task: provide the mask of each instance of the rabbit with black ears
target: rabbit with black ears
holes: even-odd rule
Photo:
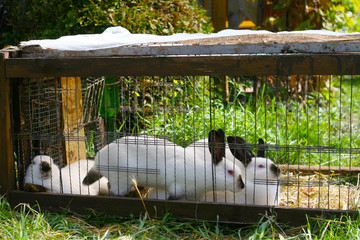
[[[109,180],[110,184],[110,194],[122,196],[129,192],[135,180],[138,186],[149,187],[156,187],[160,189],[164,189],[166,199],[180,199],[185,198],[194,199],[206,191],[211,184],[213,175],[208,173],[214,170],[216,180],[216,189],[224,190],[234,186],[234,191],[239,191],[243,189],[244,185],[242,181],[240,168],[236,165],[228,161],[224,157],[225,151],[223,146],[225,143],[220,134],[216,130],[209,131],[209,150],[212,157],[206,160],[197,156],[196,152],[192,149],[184,149],[183,147],[173,144],[169,145],[167,140],[150,137],[151,140],[156,140],[156,144],[151,144],[147,143],[148,139],[143,136],[129,136],[116,140],[103,148],[96,154],[95,161],[95,165],[89,172],[82,182],[85,184],[91,184],[102,176],[106,176]]]
[[[269,159],[265,157],[265,149],[263,140],[259,138],[259,147],[257,157],[246,144],[246,141],[240,137],[228,136],[228,145],[233,145],[236,147],[231,147],[227,155],[233,156],[242,163],[242,176],[243,174],[246,187],[244,191],[235,194],[228,191],[216,192],[216,202],[225,202],[243,204],[268,205],[278,205],[280,194],[280,187],[278,183],[281,173],[279,168]],[[202,197],[202,200],[207,201],[212,201],[213,197],[213,193],[208,193]]]
[[[192,144],[186,148],[186,150],[191,151],[195,151],[198,156],[202,159],[205,159],[205,161],[210,161],[208,160],[212,159],[211,148],[208,148],[210,137],[209,135],[209,138],[201,140],[197,142]],[[150,199],[166,199],[166,191],[162,188],[157,187],[159,188],[149,188],[146,197]],[[223,151],[222,155],[225,156],[225,134],[223,130],[219,129],[216,131],[222,142],[221,151]],[[183,200],[197,200],[203,196],[205,194],[201,194],[194,199],[195,198],[184,197]],[[213,186],[210,184],[208,184],[207,190],[209,193],[212,189],[213,191]],[[233,194],[235,187],[234,189],[235,185],[231,186],[231,188],[227,188],[229,191],[230,189]],[[228,160],[232,163],[231,164],[235,165],[235,160]],[[241,168],[243,167],[241,166],[237,166]],[[200,147],[198,146],[202,146],[202,148]],[[228,153],[226,154],[230,154],[232,153]],[[242,178],[243,180],[243,175]]]
[[[215,194],[211,191],[203,195],[200,200],[205,201],[214,201],[214,195],[216,202],[223,202],[243,204],[268,205],[278,205],[280,194],[280,187],[278,183],[281,173],[279,168],[275,165],[273,161],[265,157],[265,146],[264,142],[260,137],[257,155],[256,157],[244,139],[237,136],[229,136],[227,139],[228,144],[226,144],[226,158],[231,161],[235,161],[238,166],[242,169],[242,174],[246,188],[242,191],[234,194],[232,191],[216,191]],[[187,148],[195,148],[198,154],[206,158],[210,157],[209,152],[200,146],[208,141],[206,139],[202,139],[188,146]]]
[[[25,188],[27,183],[35,185],[43,186],[47,192],[89,195],[107,195],[108,191],[108,185],[107,181],[104,177],[90,186],[83,185],[81,181],[86,176],[88,169],[92,168],[95,162],[91,160],[82,160],[75,162],[60,169],[57,164],[55,164],[52,158],[46,155],[38,155],[33,158],[31,163],[28,167],[24,179],[24,186]]]

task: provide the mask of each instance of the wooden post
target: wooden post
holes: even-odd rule
[[[104,117],[100,116],[99,119],[99,128],[100,132],[101,146],[102,147],[106,146],[108,144],[107,141],[107,133],[105,121]]]
[[[282,170],[292,172],[301,173],[304,175],[319,173],[324,174],[334,173],[335,174],[341,174],[341,176],[345,176],[355,174],[353,175],[360,173],[360,167],[352,166],[352,167],[326,166],[310,165],[312,166],[306,165],[295,165],[281,164],[277,166]]]
[[[10,79],[6,77],[5,68],[5,61],[9,56],[9,52],[0,52],[0,87],[1,91],[0,98],[0,158],[0,194],[2,195],[10,191],[15,189],[15,166],[14,162],[12,140],[11,136],[10,99]]]
[[[86,149],[84,129],[82,125],[82,105],[81,82],[81,77],[61,77],[62,113],[62,117],[64,129],[63,131],[65,138],[65,155],[66,165],[77,161],[82,159],[86,159]]]
[[[217,32],[227,28],[227,0],[213,0],[212,3],[212,14],[211,14],[213,26],[216,33]]]

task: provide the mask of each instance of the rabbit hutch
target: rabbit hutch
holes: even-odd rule
[[[110,45],[102,33],[82,39],[30,41],[1,51],[0,66],[1,105],[0,116],[0,189],[12,206],[25,202],[34,205],[38,203],[43,210],[89,213],[89,208],[107,214],[123,216],[145,214],[160,217],[170,211],[176,218],[237,223],[256,223],[264,216],[275,214],[278,222],[297,224],[305,222],[307,216],[355,214],[359,205],[360,141],[360,77],[360,35],[310,31],[281,33],[238,31],[225,31],[211,35],[183,35],[179,38],[154,36],[138,39],[136,33],[126,39],[134,40]],[[105,193],[101,195],[100,184],[93,183],[103,176],[107,177]],[[102,39],[104,44],[98,47],[91,37]],[[98,177],[88,182],[95,168]],[[95,194],[88,191],[91,184],[95,184]],[[52,159],[46,167],[41,159]],[[41,188],[50,178],[50,187]],[[165,182],[175,181],[171,187]],[[155,177],[157,185],[150,183]],[[90,162],[81,166],[80,161]],[[50,169],[50,177],[44,173]]]

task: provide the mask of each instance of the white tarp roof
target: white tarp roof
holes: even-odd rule
[[[314,30],[272,33],[272,32],[261,30],[254,31],[250,30],[224,30],[217,33],[209,34],[204,34],[198,33],[194,34],[182,33],[165,36],[146,34],[133,34],[123,27],[110,27],[100,34],[85,34],[64,36],[57,39],[35,40],[21,42],[19,47],[27,53],[37,53],[41,52],[44,56],[55,56],[59,57],[70,56],[92,56],[137,55],[186,54],[217,54],[278,53],[282,51],[284,47],[291,52],[297,51],[304,52],[324,52],[329,51],[334,52],[342,52],[351,51],[360,52],[360,33],[341,33],[323,30]],[[346,42],[344,46],[335,49],[332,43],[341,41]],[[308,45],[308,49],[304,49],[304,43]],[[310,43],[314,43],[312,47]]]

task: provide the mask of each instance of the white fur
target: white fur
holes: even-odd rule
[[[28,183],[29,183],[37,185],[41,185],[47,189],[48,191],[58,193],[60,192],[60,170],[58,166],[53,162],[53,159],[48,156],[44,155],[39,155],[34,157],[32,161],[28,167],[24,178],[24,188],[27,182]],[[44,172],[41,170],[41,166],[42,162],[48,163],[52,169],[48,172]]]
[[[100,170],[101,174],[107,177],[110,183],[110,194],[123,196],[130,190],[133,183],[132,179],[136,179],[137,185],[147,187],[157,187],[165,190],[164,198],[181,198],[194,199],[199,195],[212,188],[212,168],[214,168],[216,175],[216,188],[221,190],[228,189],[232,186],[235,186],[234,191],[240,191],[238,180],[241,172],[239,167],[226,160],[220,161],[216,166],[212,164],[211,159],[207,159],[199,158],[194,150],[190,148],[186,149],[166,140],[149,136],[129,136],[114,141],[102,149],[96,154],[94,167],[91,171],[96,171]],[[234,170],[234,176],[229,175],[227,170]],[[145,173],[146,170],[153,172]]]
[[[66,193],[78,194],[87,195],[108,195],[108,183],[107,179],[103,177],[98,181],[95,182],[89,186],[82,183],[83,178],[87,175],[88,170],[94,166],[95,162],[94,160],[80,160],[62,168],[61,171],[63,179],[63,192]]]
[[[229,162],[233,162],[241,168],[243,179],[245,186],[244,190],[236,193],[229,191],[215,191],[215,202],[221,202],[243,204],[268,205],[278,205],[280,194],[280,188],[279,184],[276,184],[280,176],[278,176],[271,171],[270,166],[275,163],[267,158],[253,157],[246,167],[238,160],[233,155],[229,148],[228,144],[226,144],[226,150],[225,155]],[[202,157],[207,158],[211,157],[210,153],[207,147],[208,141],[207,139],[202,139],[188,146],[187,148],[196,149],[197,154]],[[199,200],[210,202],[214,201],[214,195],[212,191],[210,191],[201,196]],[[259,168],[260,164],[266,167],[264,168]],[[267,184],[267,180],[269,180]]]
[[[161,188],[157,188],[153,187],[151,188],[149,188],[146,196],[149,199],[158,199],[165,200],[167,199],[167,195],[165,189]]]
[[[41,185],[45,187],[49,192],[60,193],[76,194],[89,195],[95,195],[102,194],[106,195],[108,191],[107,180],[103,178],[89,186],[82,184],[82,180],[86,175],[89,169],[93,167],[95,162],[90,160],[81,160],[72,164],[68,165],[61,169],[61,181],[60,180],[60,170],[58,166],[54,163],[52,158],[48,156],[44,155],[39,155],[33,158],[31,163],[27,169],[24,180],[24,186],[27,183],[31,183],[37,185]],[[43,161],[51,165],[51,169],[47,174],[41,170],[41,165]],[[62,189],[60,183],[62,182]]]

